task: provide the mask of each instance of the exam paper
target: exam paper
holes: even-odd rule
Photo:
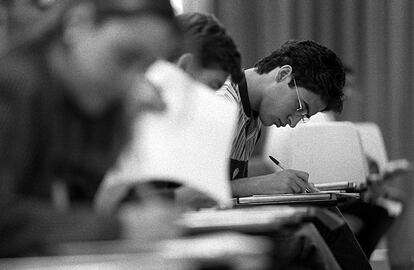
[[[353,182],[357,184],[365,183],[368,173],[368,169],[358,131],[353,123],[347,122],[319,122],[313,123],[300,124],[293,129],[289,127],[277,128],[273,128],[269,129],[267,142],[264,147],[264,154],[272,155],[278,159],[285,167],[304,171],[309,173],[309,182],[317,184],[339,182]],[[268,159],[269,165],[275,166]]]
[[[182,71],[173,65],[165,62],[159,61],[148,70],[147,77],[151,82],[161,88],[161,95],[168,108],[163,112],[146,113],[136,121],[133,132],[133,141],[119,161],[118,167],[107,175],[97,198],[97,206],[107,208],[117,202],[116,197],[123,195],[127,186],[134,183],[147,181],[153,179],[164,179],[173,180],[201,191],[212,197],[223,207],[231,205],[231,191],[228,177],[229,153],[232,141],[236,118],[236,106],[218,95],[211,89],[195,81]]]

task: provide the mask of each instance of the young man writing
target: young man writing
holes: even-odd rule
[[[232,190],[235,197],[263,194],[292,193],[300,193],[312,189],[307,180],[309,175],[305,172],[289,169],[270,174],[253,177],[248,177],[247,166],[260,135],[262,125],[269,126],[274,125],[278,127],[288,125],[294,128],[300,121],[305,120],[318,112],[328,110],[340,112],[342,108],[343,89],[345,81],[345,73],[341,60],[329,49],[313,41],[288,41],[268,56],[258,61],[253,68],[245,70],[243,79],[238,83],[227,81],[219,93],[238,105],[239,115],[230,158],[230,175]],[[355,238],[347,225],[333,232],[329,232],[324,228],[316,224],[320,233],[324,238],[338,262],[343,269],[371,269],[368,262]],[[341,213],[335,207],[334,212]]]
[[[231,175],[233,192],[235,196],[244,196],[256,194],[283,193],[297,193],[304,192],[306,188],[312,188],[307,184],[308,173],[294,170],[288,170],[254,178],[248,178],[247,165],[260,135],[261,125],[270,126],[270,125],[295,127],[299,121],[310,117],[319,111],[328,110],[340,111],[342,107],[342,89],[344,84],[345,76],[340,59],[330,50],[312,41],[305,41],[301,42],[287,42],[282,47],[258,62],[255,67],[246,70],[244,80],[238,84],[229,81],[219,92],[239,104],[239,128],[234,140],[231,156]]]

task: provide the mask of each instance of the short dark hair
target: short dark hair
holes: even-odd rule
[[[343,64],[337,55],[329,49],[313,41],[308,40],[306,41],[287,41],[278,49],[262,59],[255,64],[256,72],[260,74],[267,73],[278,67],[285,65],[290,65],[293,69],[293,74],[297,85],[305,88],[319,95],[327,105],[326,110],[330,110],[341,113],[343,105],[343,89],[345,82],[345,73]],[[293,87],[294,84],[292,80],[288,86]]]
[[[190,46],[195,48],[202,67],[211,67],[215,65],[219,65],[219,67],[230,74],[233,81],[237,83],[242,79],[241,60],[241,56],[239,51],[232,38],[228,34],[226,30],[216,17],[210,14],[206,14],[194,12],[195,13],[186,13],[177,16],[179,23],[181,23],[184,33],[189,40]]]

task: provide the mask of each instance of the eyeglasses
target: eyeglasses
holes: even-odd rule
[[[297,86],[295,79],[294,77],[293,80],[295,88],[299,103],[299,107],[296,111],[301,115],[301,121],[304,123],[308,122],[310,119],[307,108],[302,105],[302,102],[300,98]]]

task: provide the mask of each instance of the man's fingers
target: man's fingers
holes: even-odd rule
[[[319,189],[315,187],[314,183],[308,183],[310,188],[310,191],[313,193],[317,193],[321,191]]]
[[[312,192],[312,187],[308,184],[307,180],[309,176],[309,174],[305,172],[301,171],[293,170],[285,170],[276,174],[278,174],[281,176],[279,179],[283,179],[284,184],[287,189],[285,189],[285,192],[300,193],[308,193]]]
[[[292,193],[300,193],[302,192],[302,188],[296,183],[292,182],[291,186],[290,187],[292,191]]]
[[[306,182],[305,183],[302,179],[298,179],[297,178],[296,183],[300,188],[301,189],[300,192],[303,193],[309,193],[313,192],[313,188]]]
[[[308,181],[309,175],[307,172],[296,170],[288,169],[290,170],[286,170],[293,174],[297,177],[301,179],[306,182]]]
[[[307,182],[308,174],[303,172],[298,172],[301,173],[302,173],[300,178],[296,173],[291,174],[291,180],[292,186],[298,186],[294,190],[295,193],[310,193],[315,191],[315,189]],[[301,177],[305,177],[306,181],[302,178]],[[299,191],[298,189],[299,187]]]

